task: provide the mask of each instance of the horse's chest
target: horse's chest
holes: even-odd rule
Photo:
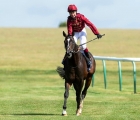
[[[84,78],[81,76],[83,76],[81,72],[78,72],[74,70],[73,71],[69,71],[67,75],[67,77],[69,80],[82,79]]]
[[[68,79],[73,80],[75,79],[75,71],[69,71],[67,75]]]

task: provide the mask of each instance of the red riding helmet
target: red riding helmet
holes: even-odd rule
[[[73,4],[72,4],[68,6],[68,12],[73,11],[77,11],[77,7]]]

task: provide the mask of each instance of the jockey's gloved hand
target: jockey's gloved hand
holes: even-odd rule
[[[102,38],[102,35],[98,34],[97,35],[98,40],[100,38]]]

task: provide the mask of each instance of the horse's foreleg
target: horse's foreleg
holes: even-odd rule
[[[65,87],[64,100],[63,109],[62,114],[63,116],[67,116],[66,107],[67,109],[66,103],[67,105],[67,99],[69,96],[69,89],[71,85],[71,84],[65,82]]]

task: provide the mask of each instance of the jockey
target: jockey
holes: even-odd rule
[[[69,36],[73,35],[74,32],[74,36],[73,36],[76,43],[77,43],[78,38],[79,39],[81,44],[85,43],[86,43],[87,39],[86,38],[87,34],[86,32],[85,25],[87,25],[96,36],[97,34],[97,37],[98,39],[102,37],[95,26],[93,26],[95,25],[91,23],[83,14],[77,13],[77,7],[73,4],[72,4],[68,6],[68,10],[66,10],[70,13],[69,14],[67,21],[67,25],[68,35],[71,35]],[[89,67],[91,63],[89,54],[88,49],[86,45],[87,44],[83,44],[85,45],[82,45],[83,50],[85,54],[88,59],[88,61]]]

